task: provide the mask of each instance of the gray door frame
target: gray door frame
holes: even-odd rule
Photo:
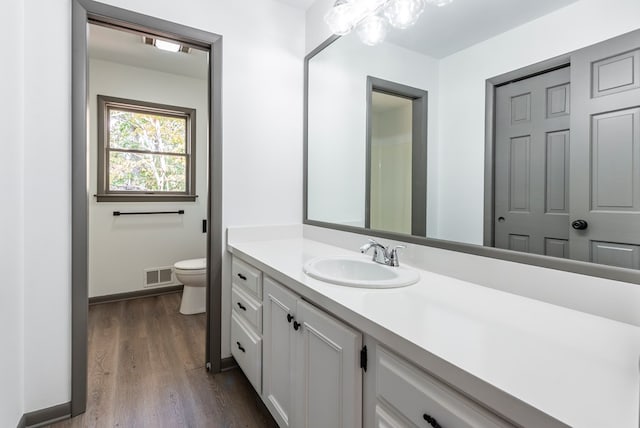
[[[494,77],[486,81],[485,90],[485,161],[484,194],[483,245],[489,247],[495,247],[494,217],[495,213],[495,144],[496,122],[495,118],[496,108],[495,101],[497,88],[512,83],[566,67],[570,66],[570,55],[567,54]]]
[[[412,202],[411,215],[411,235],[426,237],[427,220],[426,216],[427,192],[427,165],[428,95],[427,91],[390,81],[370,76],[367,76],[366,85],[366,171],[365,198],[365,228],[370,229],[371,182],[372,128],[373,121],[372,114],[372,95],[374,91],[405,98],[412,100],[412,163],[411,198]]]
[[[87,23],[94,22],[174,39],[209,51],[209,137],[207,231],[207,330],[206,365],[210,371],[217,372],[221,370],[221,266],[223,234],[222,227],[222,36],[182,25],[89,0],[73,0],[72,7],[72,197],[71,217],[72,223],[72,264],[71,387],[71,415],[75,416],[86,411],[87,393],[87,366],[88,272],[88,186],[87,163],[88,159],[87,140],[88,131],[86,114],[88,107],[88,87]]]

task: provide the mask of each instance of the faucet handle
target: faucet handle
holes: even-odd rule
[[[399,245],[394,247],[389,251],[389,264],[394,267],[399,267],[398,251],[407,247],[403,245]]]

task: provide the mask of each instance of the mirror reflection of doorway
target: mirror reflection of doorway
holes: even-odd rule
[[[372,97],[371,152],[370,227],[374,229],[407,234],[411,234],[411,187],[412,165],[411,159],[412,151],[412,102],[409,98],[373,91]]]
[[[367,105],[367,147],[365,227],[375,230],[420,236],[426,236],[427,159],[427,92],[422,90],[368,76]]]

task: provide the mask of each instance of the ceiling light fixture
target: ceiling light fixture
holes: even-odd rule
[[[390,24],[393,28],[404,29],[408,28],[415,24],[424,10],[426,4],[437,6],[445,6],[454,0],[337,0],[325,16],[325,21],[332,33],[340,36],[348,34],[355,28],[363,43],[372,46],[376,45],[384,41]]]
[[[189,53],[191,48],[174,41],[163,40],[159,39],[149,36],[142,36],[143,44],[154,46],[159,49],[170,52],[178,52]]]
[[[427,4],[435,5],[436,6],[440,7],[445,6],[451,3],[454,0],[426,0]]]
[[[155,44],[156,48],[167,51],[172,52],[176,52],[180,51],[181,46],[180,44],[162,40],[156,39]]]

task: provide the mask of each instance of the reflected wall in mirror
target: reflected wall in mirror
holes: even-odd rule
[[[524,4],[507,0],[456,0],[445,8],[429,7],[413,29],[391,32],[386,42],[374,47],[362,45],[354,34],[339,38],[308,57],[307,90],[307,193],[305,222],[349,226],[408,234],[405,193],[408,179],[394,167],[393,154],[368,156],[369,135],[392,133],[392,127],[374,114],[367,123],[367,79],[371,77],[428,91],[427,140],[424,189],[427,238],[486,246],[636,269],[640,268],[640,73],[640,35],[638,22],[630,17],[640,14],[639,3],[619,0],[604,3],[591,0],[546,0]],[[372,193],[380,179],[399,194],[383,206],[392,206],[398,219],[378,223],[373,203],[382,201]],[[387,170],[393,179],[383,181]],[[412,177],[417,173],[413,162]]]

